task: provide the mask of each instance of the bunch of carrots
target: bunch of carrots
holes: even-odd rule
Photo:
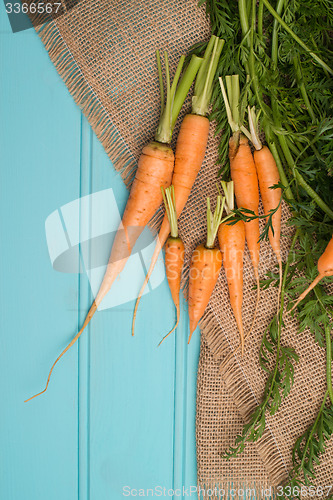
[[[115,237],[106,271],[101,286],[80,330],[54,362],[48,376],[45,389],[25,401],[29,401],[47,390],[53,369],[61,358],[79,338],[91,320],[100,304],[123,269],[140,234],[159,208],[163,199],[161,187],[166,188],[172,183],[174,185],[177,217],[179,216],[185,205],[205,155],[209,130],[208,110],[211,98],[213,83],[220,55],[225,41],[212,35],[202,59],[193,55],[187,67],[180,78],[186,56],[181,57],[171,84],[167,52],[164,53],[165,71],[165,87],[163,80],[160,55],[157,50],[157,64],[160,87],[161,107],[160,118],[154,139],[144,147],[138,161],[138,166],[121,222]],[[173,130],[180,111],[194,79],[195,79],[191,113],[186,115],[180,127],[175,155],[170,145]],[[156,259],[170,232],[170,224],[165,216],[159,235],[157,247],[154,255]],[[166,88],[166,97],[163,89]]]
[[[224,41],[212,35],[202,59],[193,55],[181,77],[185,56],[181,57],[171,84],[167,53],[164,53],[165,73],[165,87],[163,80],[160,53],[156,53],[161,97],[161,111],[159,123],[153,140],[143,148],[122,220],[115,237],[106,271],[98,293],[80,330],[52,365],[44,390],[25,401],[29,401],[47,390],[52,372],[58,361],[78,339],[94,315],[98,307],[123,269],[140,234],[164,201],[165,215],[157,239],[150,267],[138,297],[133,315],[132,334],[140,300],[162,249],[165,245],[165,262],[166,274],[176,311],[176,324],[160,343],[178,327],[180,313],[179,298],[185,250],[184,244],[179,236],[177,222],[186,203],[205,156],[210,126],[208,116],[213,83]],[[232,136],[229,143],[231,182],[221,182],[222,193],[218,193],[215,210],[211,210],[210,198],[207,198],[207,239],[194,250],[190,263],[188,303],[190,332],[188,342],[205,311],[217,282],[223,263],[228,285],[230,302],[240,336],[240,347],[243,355],[246,337],[253,327],[260,298],[259,277],[259,188],[266,217],[271,214],[272,226],[269,230],[269,239],[282,274],[282,262],[280,252],[281,194],[279,173],[273,157],[268,147],[262,145],[258,131],[258,119],[254,109],[248,108],[249,131],[244,125],[244,117],[240,113],[241,105],[238,75],[226,76],[226,90],[221,77],[220,83]],[[243,286],[243,260],[246,241],[257,286],[257,300],[251,329],[245,335],[242,318]],[[184,116],[177,139],[175,153],[170,146],[173,130],[179,113],[194,80],[191,113]],[[333,238],[318,265],[319,275],[313,286],[324,276],[333,275]],[[250,139],[255,149],[253,155],[249,143]],[[250,217],[240,218],[242,211]],[[235,209],[234,196],[239,210]],[[214,244],[217,238],[219,247]]]

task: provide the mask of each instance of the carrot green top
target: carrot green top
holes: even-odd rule
[[[207,45],[203,58],[192,55],[191,59],[180,80],[180,75],[185,61],[185,57],[181,55],[175,74],[173,81],[171,85],[170,78],[169,65],[167,53],[164,51],[164,56],[166,83],[166,99],[164,102],[164,86],[160,54],[157,49],[156,54],[160,88],[161,106],[161,114],[159,124],[155,136],[155,140],[159,142],[169,144],[171,140],[173,130],[181,108],[192,84],[197,74],[192,101],[192,113],[204,116],[207,115],[212,93],[213,83],[224,41],[213,35]]]
[[[173,128],[181,108],[201,64],[203,59],[196,56],[193,56],[178,86],[178,83],[185,59],[183,54],[179,61],[172,84],[171,85],[170,78],[168,56],[165,50],[164,57],[166,81],[166,100],[164,100],[164,86],[162,73],[161,60],[159,51],[157,49],[156,54],[160,88],[161,108],[161,113],[158,127],[155,136],[155,140],[162,143],[169,144],[171,140]]]
[[[179,82],[179,80],[186,56],[182,55],[179,61],[172,84],[171,85],[170,78],[169,65],[167,51],[164,52],[164,56],[166,83],[166,99],[164,102],[164,85],[162,73],[161,60],[159,51],[157,49],[156,54],[160,88],[161,108],[161,114],[159,124],[155,136],[156,141],[169,144],[171,140],[173,129],[179,114],[181,108],[198,71],[204,59],[193,55]]]
[[[234,134],[241,132],[249,139],[251,140],[251,135],[248,130],[244,127],[243,123],[244,107],[244,103],[245,95],[242,100],[240,96],[239,75],[229,75],[225,77],[227,92],[225,88],[222,77],[219,78],[219,81],[223,98],[225,105],[228,122],[233,133]]]
[[[207,196],[207,237],[206,248],[211,249],[213,248],[218,229],[221,222],[223,213],[225,198],[218,194],[215,211],[213,215],[210,205],[210,200]]]
[[[174,186],[172,185],[167,188],[168,189],[161,188],[164,203],[166,211],[170,226],[170,233],[172,238],[178,238],[178,228],[177,219],[176,206],[174,190]]]
[[[197,76],[192,99],[192,113],[204,116],[207,115],[212,93],[213,83],[219,60],[222,49],[224,45],[225,41],[213,35],[207,45],[204,55],[202,63]]]
[[[259,127],[258,127],[260,111],[256,114],[254,105],[251,109],[249,105],[248,108],[248,113],[249,125],[251,136],[251,141],[257,151],[261,150],[262,148],[263,147],[259,137]]]
[[[222,181],[221,182],[222,187],[225,197],[225,209],[228,217],[231,213],[234,209],[234,185],[233,181],[228,182]]]

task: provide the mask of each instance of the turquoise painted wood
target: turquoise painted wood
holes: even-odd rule
[[[7,500],[116,500],[124,498],[124,486],[136,489],[162,487],[173,489],[196,484],[195,438],[195,398],[196,374],[199,349],[199,331],[194,336],[191,345],[187,347],[188,325],[185,304],[183,300],[181,323],[174,337],[157,349],[157,343],[173,324],[174,313],[166,280],[143,298],[137,320],[136,335],[132,339],[130,330],[134,301],[98,312],[87,331],[56,367],[47,393],[27,404],[22,401],[43,388],[50,365],[76,332],[92,300],[92,294],[86,273],[62,273],[52,269],[45,236],[45,221],[51,213],[73,200],[112,187],[120,210],[124,207],[128,194],[119,176],[59,77],[38,37],[32,29],[13,35],[2,3],[0,7],[1,65],[1,129],[0,133],[1,161],[0,201],[1,233],[1,293],[0,374],[1,396],[0,429],[0,498]],[[91,213],[81,213],[80,231],[86,230]]]

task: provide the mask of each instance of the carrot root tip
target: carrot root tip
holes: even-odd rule
[[[179,324],[180,314],[180,309],[178,305],[177,310],[177,317],[175,326],[165,335],[159,343],[157,347],[159,347],[169,335],[175,331]]]
[[[91,320],[97,310],[97,303],[94,301],[86,317],[82,327],[76,335],[72,340],[61,353],[57,358],[53,364],[49,372],[45,389],[26,400],[24,401],[27,402],[44,393],[48,388],[52,372],[58,362],[62,357],[79,338]]]

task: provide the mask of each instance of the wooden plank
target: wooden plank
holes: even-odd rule
[[[174,338],[158,349],[156,344],[174,321],[174,312],[169,295],[169,291],[165,281],[160,286],[143,298],[138,315],[135,336],[131,337],[131,322],[134,305],[133,301],[99,312],[91,327],[91,424],[90,428],[91,500],[98,500],[123,498],[123,486],[135,488],[150,488],[160,484],[172,487],[173,452],[174,398]],[[122,214],[128,195],[119,175],[115,173],[100,144],[94,137],[93,148],[93,177],[92,188],[95,193],[112,185],[120,212]],[[133,286],[129,281],[125,286]]]
[[[90,338],[91,330],[89,324],[86,331],[79,339],[78,351],[79,357],[78,361],[79,365],[78,418],[79,453],[78,454],[78,500],[88,500],[90,489],[90,348],[91,342]],[[92,166],[92,149],[93,133],[89,124],[83,115],[81,118],[81,133],[80,137],[81,143],[80,187],[80,198],[91,194],[92,182],[91,176]],[[79,278],[79,287],[78,308],[79,324],[83,324],[86,314],[92,302],[92,295],[86,274],[81,274]],[[90,227],[90,205],[80,206],[80,242],[83,233],[86,231],[86,226]]]
[[[184,416],[186,432],[185,443],[185,449],[184,454],[185,458],[184,479],[183,483],[185,488],[196,486],[197,482],[196,457],[195,434],[196,399],[196,393],[197,371],[200,348],[200,331],[198,327],[192,337],[190,345],[188,347],[187,370],[187,384],[186,407],[186,412]],[[187,336],[189,331],[189,327],[187,327]]]
[[[79,195],[79,166],[80,113],[51,63],[44,48],[33,30],[11,34],[3,3],[1,5],[1,149],[0,215],[1,219],[1,274],[2,290],[1,309],[0,382],[2,398],[0,417],[0,498],[11,500],[33,499],[72,500],[77,497],[77,382],[77,353],[75,348],[63,359],[54,373],[48,393],[26,404],[22,401],[43,388],[49,368],[55,357],[70,339],[77,328],[77,274],[56,273],[52,268],[45,239],[45,221],[51,212]]]

